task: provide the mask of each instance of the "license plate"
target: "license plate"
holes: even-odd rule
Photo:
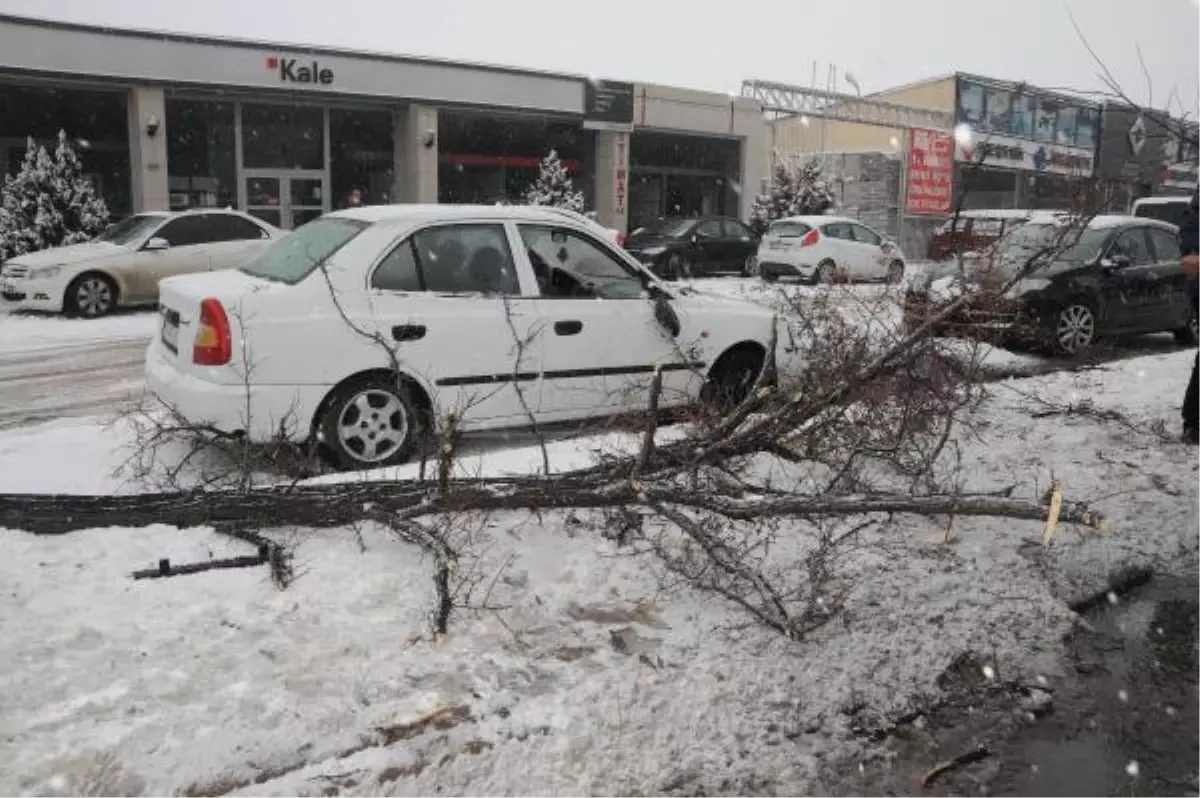
[[[164,313],[161,334],[161,339],[164,345],[173,353],[178,353],[178,348],[177,344],[179,328],[178,323],[178,315],[170,312]]]

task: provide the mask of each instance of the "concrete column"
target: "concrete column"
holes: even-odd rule
[[[604,226],[627,232],[628,227],[629,175],[629,145],[631,133],[601,130],[595,135],[595,156],[592,160],[594,169],[593,182],[597,220]]]
[[[392,196],[393,202],[434,204],[438,203],[438,110],[434,107],[414,104],[397,110],[394,115],[393,145],[394,149],[394,182]]]
[[[167,149],[168,133],[163,90],[155,88],[135,87],[130,92],[128,100],[132,211],[169,210],[169,199]],[[157,119],[157,129],[152,137],[149,132],[149,128]]]
[[[763,179],[769,176],[771,167],[771,156],[770,139],[766,125],[759,125],[751,128],[740,140],[739,180],[741,189],[739,197],[738,218],[745,222],[748,221],[756,198],[761,190]]]

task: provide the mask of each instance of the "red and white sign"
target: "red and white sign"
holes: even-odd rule
[[[613,216],[619,219],[623,218],[627,212],[628,186],[628,134],[623,132],[613,133],[615,138],[614,145],[614,183]]]
[[[911,215],[943,215],[949,213],[952,207],[954,160],[954,140],[951,133],[934,129],[914,128],[909,131],[908,164],[905,212]]]

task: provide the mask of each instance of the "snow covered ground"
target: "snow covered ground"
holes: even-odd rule
[[[105,318],[88,320],[68,318],[60,315],[9,312],[0,308],[0,354],[37,352],[43,350],[108,342],[119,343],[136,341],[146,343],[158,329],[160,318],[154,311],[133,311],[121,312]]]
[[[1004,520],[959,520],[952,543],[932,543],[935,521],[916,518],[845,566],[857,577],[845,614],[801,644],[787,644],[713,597],[668,582],[651,561],[630,557],[600,536],[585,513],[494,516],[477,536],[490,609],[461,613],[441,641],[429,638],[430,568],[418,550],[372,527],[354,532],[281,529],[271,533],[295,546],[298,580],[284,592],[273,587],[264,568],[220,571],[162,580],[132,581],[128,573],[165,557],[182,563],[239,553],[246,547],[203,529],[97,529],[51,538],[0,529],[0,640],[0,793],[79,794],[567,794],[807,792],[822,763],[865,745],[850,729],[902,714],[936,692],[935,679],[958,653],[973,648],[1001,669],[1055,679],[1062,635],[1075,621],[1064,602],[1099,586],[1117,565],[1140,562],[1170,573],[1197,568],[1197,451],[1157,436],[1156,422],[1177,428],[1177,404],[1194,354],[1184,352],[1112,363],[1096,369],[999,383],[960,442],[969,485],[984,490],[1016,485],[1016,495],[1037,495],[1057,476],[1070,500],[1088,500],[1112,519],[1106,536],[1062,528],[1050,550],[1039,549],[1040,525]],[[0,433],[0,490],[112,490],[121,483],[98,477],[117,463],[122,430],[93,423],[64,422],[18,433]],[[541,454],[477,445],[471,467],[496,472],[537,466]],[[1086,401],[1089,409],[1120,411],[1128,422],[1101,421],[1085,413],[1037,416],[1051,407]],[[551,460],[565,468],[584,456],[578,443],[555,441]],[[591,444],[621,447],[633,439],[592,435]]]

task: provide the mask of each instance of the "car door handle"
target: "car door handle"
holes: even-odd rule
[[[557,321],[554,325],[555,334],[566,336],[575,335],[582,331],[583,325],[581,321],[575,320]]]
[[[399,325],[391,327],[392,336],[394,340],[399,342],[420,340],[426,335],[426,327],[423,325]]]

